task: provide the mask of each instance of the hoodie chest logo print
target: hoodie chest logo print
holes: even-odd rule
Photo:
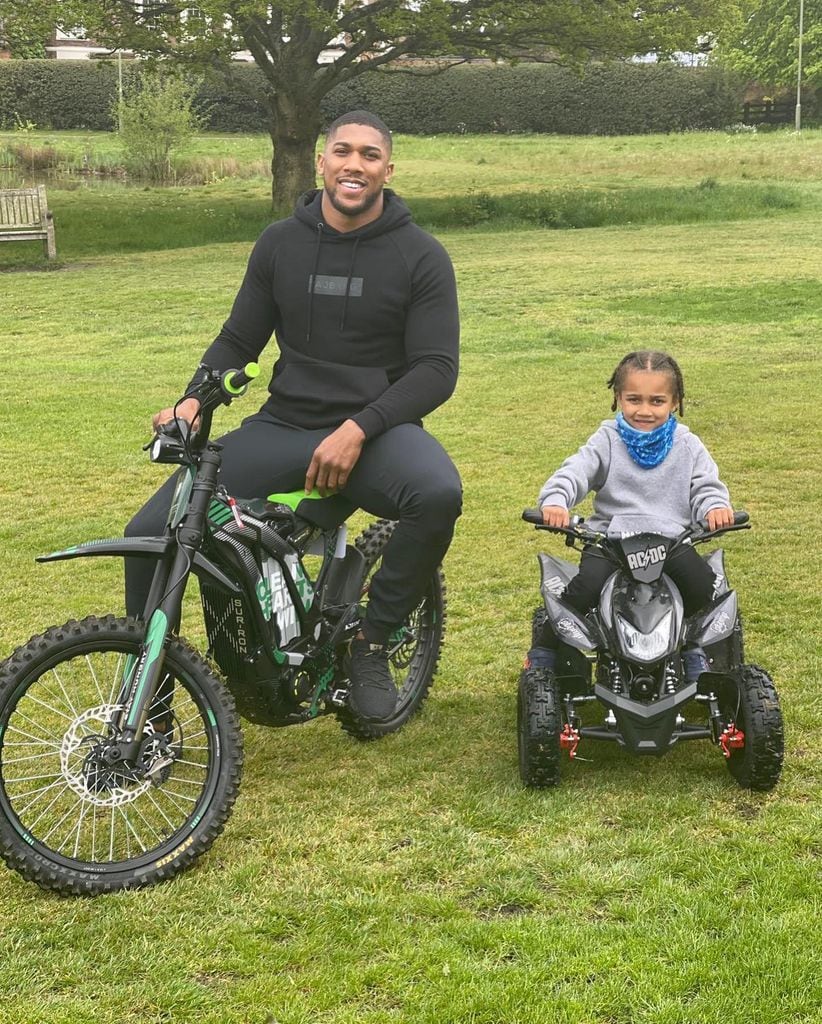
[[[328,275],[309,275],[308,292],[317,295],[327,295],[345,297],[347,293],[349,297],[361,297],[363,292],[363,278]]]

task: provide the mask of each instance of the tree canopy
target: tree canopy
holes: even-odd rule
[[[740,72],[750,79],[756,79],[769,87],[796,85],[798,69],[800,0],[749,0],[719,35],[715,58],[725,65]],[[802,82],[812,85],[822,85],[822,0],[804,0],[803,67]]]
[[[57,15],[53,20],[67,27],[82,23],[90,35],[103,45],[229,70],[232,56],[247,50],[265,76],[274,154],[272,164],[274,206],[284,208],[314,182],[313,153],[322,125],[320,106],[322,98],[337,84],[401,59],[420,58],[427,62],[416,73],[429,73],[437,67],[473,58],[531,59],[576,62],[624,57],[653,51],[664,56],[678,50],[697,50],[699,40],[736,14],[737,0],[654,0],[639,4],[617,0],[378,0],[198,0],[143,0],[139,5],[132,0],[0,0],[0,11],[8,9],[16,19]]]

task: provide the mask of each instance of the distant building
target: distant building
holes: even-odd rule
[[[100,45],[88,36],[82,26],[69,31],[56,28],[45,47],[47,57],[54,59],[88,59],[103,55],[112,54],[110,49]],[[318,62],[322,64],[331,63],[339,57],[343,47],[335,47],[333,40],[331,46],[322,52]],[[180,16],[183,22],[190,18],[201,18],[201,13],[197,7],[193,6],[182,11]],[[252,63],[253,57],[249,51],[243,50],[233,54],[233,59]],[[133,0],[136,6],[141,7],[144,12],[149,12],[157,0]],[[123,56],[134,57],[134,53],[123,51]]]

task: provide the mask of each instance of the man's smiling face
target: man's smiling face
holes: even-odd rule
[[[329,225],[340,231],[351,231],[379,218],[383,207],[383,188],[391,179],[394,167],[388,142],[377,129],[367,125],[347,124],[339,127],[326,141],[325,150],[317,157],[317,169],[323,180],[324,191],[322,204],[324,218]]]

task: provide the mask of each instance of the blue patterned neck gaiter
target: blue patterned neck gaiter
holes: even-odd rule
[[[664,460],[671,450],[677,421],[673,415],[662,425],[651,431],[643,431],[633,428],[625,420],[620,411],[616,417],[618,431],[627,448],[632,459],[640,466],[644,468],[651,468],[657,466]]]

